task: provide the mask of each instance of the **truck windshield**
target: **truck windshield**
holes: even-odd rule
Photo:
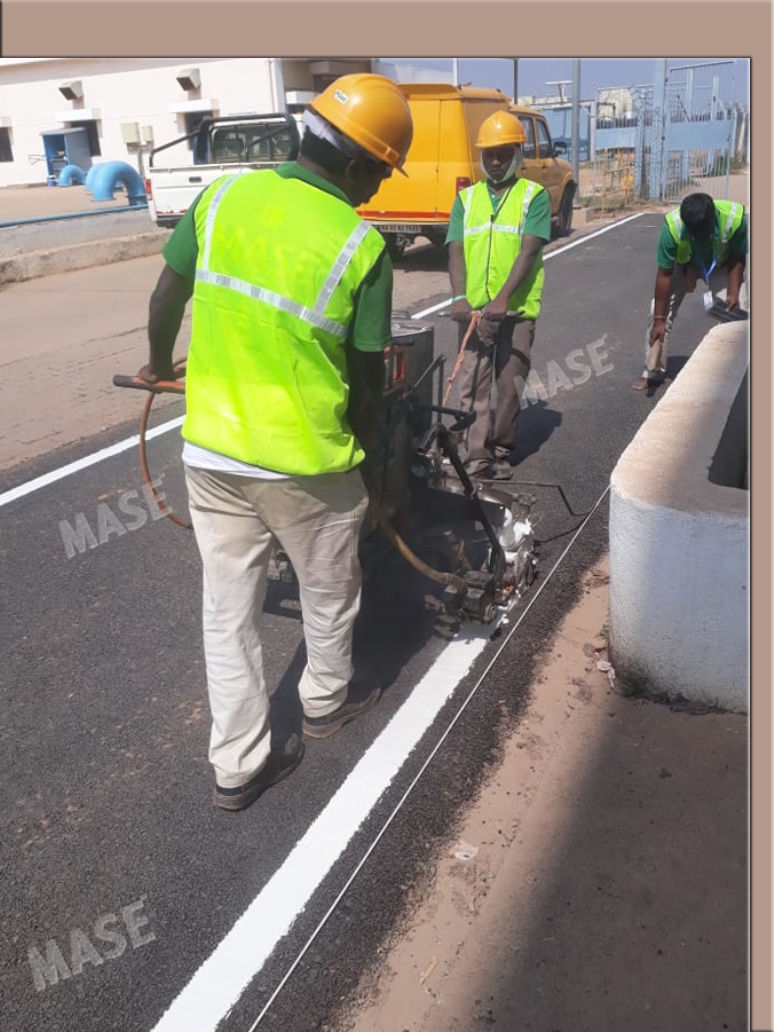
[[[212,160],[217,163],[260,162],[278,163],[291,159],[294,148],[294,142],[290,130],[284,126],[264,125],[244,125],[214,129],[212,143]]]

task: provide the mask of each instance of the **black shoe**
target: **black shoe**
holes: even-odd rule
[[[640,377],[631,384],[631,389],[639,392],[653,391],[664,383],[665,377],[661,376],[655,377]]]
[[[345,701],[338,709],[327,715],[319,717],[310,717],[304,716],[302,724],[303,735],[309,738],[320,739],[329,737],[336,733],[346,724],[376,705],[382,693],[382,688],[376,687],[362,701]]]
[[[484,479],[490,479],[493,463],[484,463],[480,462],[469,463],[465,463],[465,468],[468,475],[471,479],[479,480]]]
[[[214,804],[223,810],[236,811],[246,808],[258,798],[264,791],[289,775],[300,763],[306,749],[300,737],[293,732],[277,751],[273,749],[266,764],[261,770],[242,786],[227,788],[216,785],[213,795]]]
[[[490,467],[489,478],[493,480],[504,481],[512,479],[513,473],[513,468],[509,462],[505,461],[497,461]]]

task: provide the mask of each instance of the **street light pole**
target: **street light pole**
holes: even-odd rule
[[[518,67],[519,59],[514,57],[513,62],[513,93],[512,95],[514,103],[518,104]]]

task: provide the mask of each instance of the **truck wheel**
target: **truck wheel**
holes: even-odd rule
[[[563,236],[567,236],[571,233],[573,210],[574,187],[568,186],[563,193],[560,205],[558,221],[558,235]]]
[[[446,230],[429,230],[425,235],[433,247],[442,248],[445,246],[446,234]]]
[[[402,257],[409,242],[409,238],[400,234],[389,233],[385,235],[388,253],[393,261],[400,259]]]

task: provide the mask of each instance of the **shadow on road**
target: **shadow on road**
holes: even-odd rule
[[[705,1031],[712,1028],[740,1031],[746,1027],[746,893],[745,718],[728,714],[687,715],[638,699],[627,699],[612,706],[606,731],[573,793],[572,813],[545,855],[523,873],[530,890],[512,889],[511,902],[498,916],[499,927],[513,930],[492,944],[487,966],[480,966],[481,980],[469,983],[469,1003],[484,1001],[496,1027],[584,1032],[597,1029]],[[522,905],[529,899],[526,921]],[[523,848],[518,836],[512,848]]]
[[[529,456],[538,452],[542,445],[546,443],[556,429],[561,425],[563,417],[561,412],[550,408],[547,401],[539,399],[522,410],[519,416],[514,459],[514,464],[518,464]]]

